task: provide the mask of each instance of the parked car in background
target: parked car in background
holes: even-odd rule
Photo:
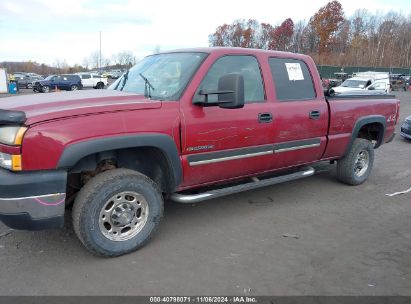
[[[111,71],[107,71],[102,74],[103,77],[106,77],[112,79],[116,79],[120,77],[123,73],[121,70],[109,70]]]
[[[80,72],[82,73],[76,73],[81,79],[81,80],[83,87],[88,88],[102,89],[109,84],[106,77],[100,76],[98,74],[85,72]]]
[[[366,72],[356,73],[355,76],[344,81],[340,86],[333,88],[336,95],[343,94],[350,91],[359,91],[366,90],[381,91],[385,93],[390,93],[390,86],[389,77],[388,73],[380,72],[373,72],[369,71],[371,72]]]
[[[340,72],[336,73],[334,73],[334,77],[335,76],[333,79],[329,79],[329,87],[335,87],[341,85],[345,80],[349,78],[349,77],[348,73]]]
[[[33,84],[34,81],[43,80],[43,79],[40,75],[34,74],[32,75],[28,73],[14,73],[13,76],[13,82],[14,80],[17,84],[18,88],[25,88],[29,89],[32,88]]]
[[[391,88],[393,91],[396,90],[406,91],[407,89],[407,85],[406,81],[405,76],[404,74],[390,74],[390,78],[389,76]]]
[[[121,70],[117,70],[113,72],[112,73],[111,78],[113,79],[117,79],[123,75],[124,73],[125,72]]]
[[[401,126],[401,128],[400,135],[404,138],[408,140],[411,140],[411,115],[407,117],[404,122]]]
[[[46,93],[52,90],[58,89],[61,90],[68,90],[73,91],[84,88],[82,84],[81,79],[78,75],[49,75],[46,79],[33,82],[33,91]]]

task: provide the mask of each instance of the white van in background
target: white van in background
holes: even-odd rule
[[[371,90],[379,93],[386,94],[390,93],[390,88],[389,73],[383,72],[374,72],[370,71],[368,72],[361,72],[354,74],[354,77],[348,79],[343,82],[340,86],[333,88],[336,95],[343,94],[347,92],[351,93],[357,91]]]

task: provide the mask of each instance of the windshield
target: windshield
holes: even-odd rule
[[[108,89],[143,94],[151,99],[166,100],[174,100],[179,99],[188,82],[207,54],[201,53],[165,53],[149,56],[145,58],[114,82]],[[148,85],[151,86],[148,97]]]
[[[51,75],[47,77],[43,80],[51,80],[54,76],[55,75]]]
[[[360,88],[364,88],[365,85],[367,81],[359,80],[346,80],[340,85],[343,87]]]

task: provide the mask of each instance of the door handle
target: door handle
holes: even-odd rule
[[[310,119],[317,120],[319,119],[321,115],[320,113],[321,112],[317,110],[314,110],[310,111],[309,115]]]
[[[258,115],[258,119],[259,123],[268,123],[272,122],[273,118],[272,114],[270,113],[259,113]]]

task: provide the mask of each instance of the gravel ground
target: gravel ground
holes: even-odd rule
[[[391,144],[384,145],[377,150],[373,172],[367,182],[357,187],[348,186],[338,183],[335,178],[335,166],[323,163],[316,166],[317,172],[314,177],[243,193],[192,205],[182,205],[166,202],[165,217],[158,232],[149,244],[137,252],[113,259],[98,258],[89,254],[75,237],[70,222],[70,213],[67,211],[67,226],[62,230],[36,232],[12,231],[0,223],[0,295],[411,295],[411,193],[390,197],[385,194],[411,188],[411,143],[397,136]],[[401,123],[411,112],[411,92],[396,92],[401,101]]]

